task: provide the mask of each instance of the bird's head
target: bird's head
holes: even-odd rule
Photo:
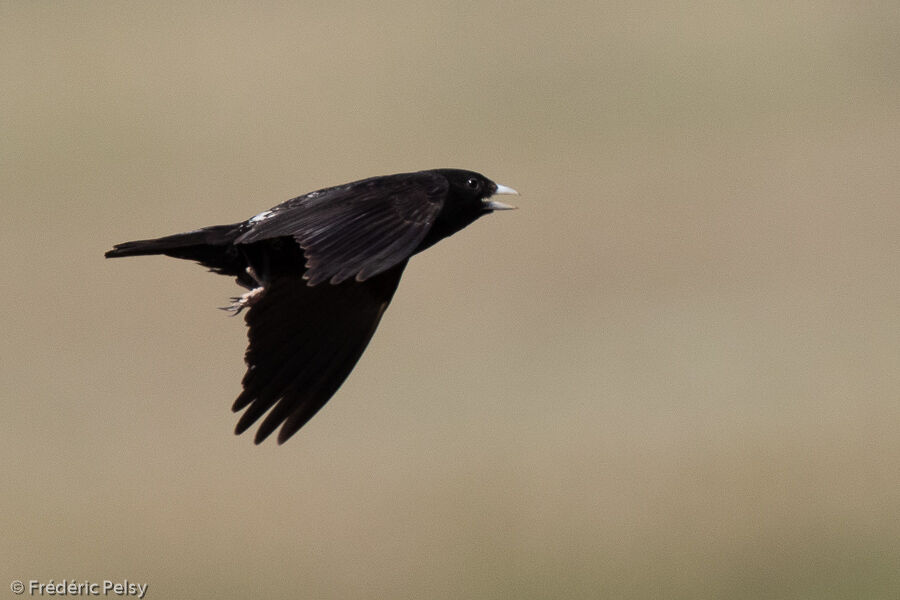
[[[457,169],[438,169],[433,171],[441,175],[447,180],[448,188],[444,205],[425,241],[420,248],[424,249],[437,241],[462,229],[481,217],[494,211],[515,209],[515,206],[500,201],[495,197],[505,195],[518,195],[517,191],[509,187],[495,183],[486,177],[476,172]]]
[[[478,213],[478,216],[497,210],[504,210],[515,209],[515,206],[501,202],[494,196],[507,195],[518,195],[517,191],[509,187],[495,183],[483,175],[472,171],[452,169],[442,169],[437,171],[446,178],[450,186],[448,202],[460,207],[464,207],[469,211]]]

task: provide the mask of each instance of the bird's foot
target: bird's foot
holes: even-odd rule
[[[265,289],[261,286],[239,296],[231,298],[231,304],[220,308],[231,313],[233,317],[238,314],[243,310],[255,304],[259,299],[264,290]]]

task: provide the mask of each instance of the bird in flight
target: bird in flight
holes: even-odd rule
[[[246,309],[249,344],[244,358],[248,367],[232,411],[244,410],[234,431],[240,435],[265,415],[255,434],[257,445],[279,428],[278,444],[290,438],[336,393],[364,351],[392,297],[409,258],[493,211],[515,208],[494,198],[518,192],[469,170],[437,169],[376,177],[315,191],[286,201],[243,222],[209,227],[164,237],[118,244],[105,254],[107,258],[158,254],[195,261],[219,274],[235,277],[238,284],[249,290],[225,309],[238,313]]]

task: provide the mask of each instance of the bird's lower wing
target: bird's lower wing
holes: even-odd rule
[[[349,280],[342,283],[310,286],[301,277],[278,277],[267,284],[246,315],[249,343],[245,358],[248,368],[243,380],[243,391],[232,406],[236,412],[246,408],[236,427],[236,433],[241,434],[269,411],[256,433],[255,442],[260,443],[281,425],[278,442],[283,443],[301,428],[334,394],[349,374],[366,347],[393,295],[406,264],[405,260],[393,268],[363,282]]]

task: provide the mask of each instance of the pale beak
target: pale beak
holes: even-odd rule
[[[516,209],[517,207],[513,205],[497,201],[496,200],[484,199],[483,202],[483,208],[487,210],[507,210]],[[498,195],[519,195],[519,193],[514,189],[510,187],[498,184],[495,191],[491,197]]]

